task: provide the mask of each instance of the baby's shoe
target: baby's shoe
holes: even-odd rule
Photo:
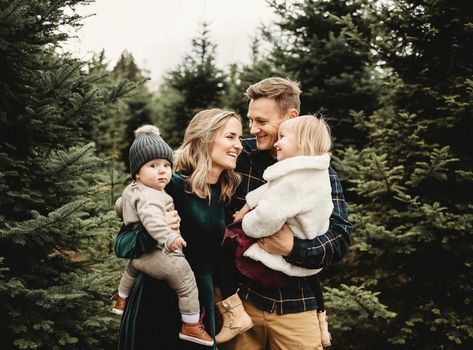
[[[328,324],[326,315],[326,311],[322,311],[324,312],[317,312],[317,317],[319,322],[319,326],[321,335],[321,342],[323,347],[327,347],[331,346],[331,335],[329,332],[328,328]]]
[[[213,346],[214,342],[212,338],[205,330],[204,326],[201,322],[195,323],[187,323],[183,322],[182,325],[181,330],[179,334],[179,338],[185,340],[203,345],[208,346]]]
[[[113,306],[112,312],[118,315],[123,315],[126,305],[126,299],[121,297],[117,295],[117,300],[114,307]]]

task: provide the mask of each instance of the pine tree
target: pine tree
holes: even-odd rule
[[[351,113],[363,111],[370,114],[377,105],[377,97],[379,86],[376,73],[372,69],[369,48],[352,40],[344,34],[342,25],[335,20],[334,16],[342,17],[348,16],[357,30],[369,37],[371,33],[370,28],[370,20],[364,14],[365,1],[325,0],[311,0],[289,1],[273,0],[268,2],[278,16],[275,24],[264,31],[265,37],[273,43],[272,58],[275,66],[286,73],[286,75],[301,82],[303,92],[301,100],[303,114],[321,112],[330,120],[336,143],[335,151],[349,144],[359,146],[363,144],[363,134],[354,128]]]
[[[176,68],[168,73],[160,89],[158,100],[159,105],[157,110],[158,116],[157,124],[163,129],[163,136],[171,146],[177,146],[181,143],[183,135],[188,123],[196,112],[203,109],[221,106],[221,99],[226,90],[225,76],[222,70],[217,67],[215,61],[216,46],[210,38],[209,23],[203,22],[198,36],[193,39],[191,53],[185,56],[182,62]]]
[[[342,20],[346,25],[346,34],[370,47],[374,51],[386,74],[385,85],[387,91],[378,110],[367,116],[357,115],[356,126],[367,134],[368,142],[361,152],[349,147],[343,155],[343,177],[350,180],[355,197],[350,207],[352,220],[355,224],[355,240],[354,253],[343,271],[345,282],[376,293],[379,300],[397,316],[378,326],[370,333],[365,332],[363,321],[343,329],[344,309],[340,308],[338,327],[346,331],[339,337],[341,348],[364,349],[380,348],[387,349],[470,349],[473,344],[473,311],[471,299],[473,287],[473,207],[471,203],[472,183],[472,149],[469,134],[472,130],[473,64],[471,60],[473,49],[473,4],[468,1],[421,1],[400,0],[374,4],[371,10],[376,36],[368,37],[356,30],[349,17]],[[341,299],[355,300],[357,295],[347,290],[338,291],[330,290],[329,304]]]
[[[265,47],[261,36],[256,35],[253,40],[251,46],[251,51],[250,64],[243,65],[233,64],[229,67],[229,73],[227,76],[227,92],[222,98],[222,104],[227,108],[236,111],[245,119],[248,111],[248,100],[243,94],[249,86],[263,79],[273,76],[285,76],[285,73],[276,68],[269,55],[269,49]],[[248,123],[243,123],[244,131],[244,135],[249,136],[249,128]]]
[[[155,97],[146,83],[149,79],[146,74],[137,64],[132,54],[125,50],[121,55],[116,64],[111,70],[102,62],[105,58],[104,53],[102,53],[96,58],[97,62],[92,62],[91,71],[99,77],[104,76],[107,78],[102,81],[103,86],[113,86],[121,82],[128,82],[138,85],[135,89],[125,97],[116,101],[113,107],[108,109],[106,117],[94,125],[92,138],[96,142],[99,153],[107,157],[110,157],[116,160],[118,164],[124,164],[124,167],[120,167],[120,172],[128,174],[129,163],[128,156],[128,151],[130,146],[134,139],[134,132],[140,125],[153,123],[155,111],[154,112]]]
[[[105,115],[106,105],[134,88],[128,83],[117,84],[112,90],[97,86],[97,77],[87,73],[84,63],[67,55],[59,55],[56,50],[67,37],[64,27],[75,28],[80,25],[80,17],[74,10],[76,6],[87,4],[91,1],[0,0],[0,7],[0,165],[0,301],[2,349],[93,349],[110,347],[115,337],[112,331],[118,326],[118,321],[109,316],[106,296],[110,291],[110,282],[115,276],[107,271],[110,237],[103,235],[103,224],[113,219],[109,207],[104,208],[100,200],[108,191],[103,185],[106,180],[103,161],[95,156],[95,146],[87,140],[91,125]]]

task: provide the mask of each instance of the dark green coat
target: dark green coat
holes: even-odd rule
[[[181,218],[181,233],[188,245],[184,252],[195,275],[199,291],[199,299],[202,307],[205,311],[204,323],[209,334],[215,336],[215,302],[213,296],[214,269],[218,250],[220,246],[225,226],[224,213],[224,205],[220,200],[220,184],[212,185],[212,200],[202,199],[185,191],[185,182],[180,175],[175,173],[165,191],[171,195]],[[181,323],[176,294],[165,282],[154,280],[144,274],[140,274],[128,299],[127,306],[122,319],[119,340],[119,350],[137,350],[210,349],[210,348],[177,339]],[[143,228],[132,231],[122,230],[117,238],[115,249],[118,257],[135,257],[153,248],[155,244]]]

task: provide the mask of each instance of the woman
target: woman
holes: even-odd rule
[[[166,188],[166,192],[171,195],[181,218],[180,232],[187,243],[184,253],[195,275],[198,287],[200,304],[204,310],[203,321],[208,333],[215,337],[215,325],[214,276],[218,267],[217,259],[225,227],[225,203],[229,201],[239,183],[239,177],[233,170],[236,166],[236,159],[243,149],[240,140],[242,133],[241,118],[235,113],[218,109],[210,109],[197,113],[187,127],[182,145],[176,153],[175,172],[170,183]],[[162,281],[157,281],[141,273],[136,281],[128,302],[122,321],[119,340],[119,349],[124,350],[169,349],[210,349],[194,343],[179,341],[180,318],[175,293]],[[127,243],[122,237],[130,232],[121,232],[118,238],[116,250],[118,256],[123,257],[126,251],[145,251],[152,248],[153,242],[148,239],[144,230],[139,233],[133,232],[134,243]]]

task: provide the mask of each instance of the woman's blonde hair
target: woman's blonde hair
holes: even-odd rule
[[[293,131],[296,135],[297,145],[302,154],[308,156],[312,156],[321,155],[327,153],[331,150],[332,144],[330,128],[322,115],[303,115],[305,116],[294,117],[283,122],[280,126]]]
[[[211,191],[207,179],[212,167],[212,162],[210,155],[218,130],[224,126],[230,118],[235,118],[241,122],[241,117],[232,111],[217,109],[207,109],[196,114],[190,122],[185,132],[183,143],[176,152],[175,159],[175,169],[183,175],[188,184],[188,191],[196,195],[201,198],[211,198]],[[220,199],[228,203],[240,182],[240,176],[232,169],[228,169],[223,171],[220,177],[221,189],[221,194]]]

